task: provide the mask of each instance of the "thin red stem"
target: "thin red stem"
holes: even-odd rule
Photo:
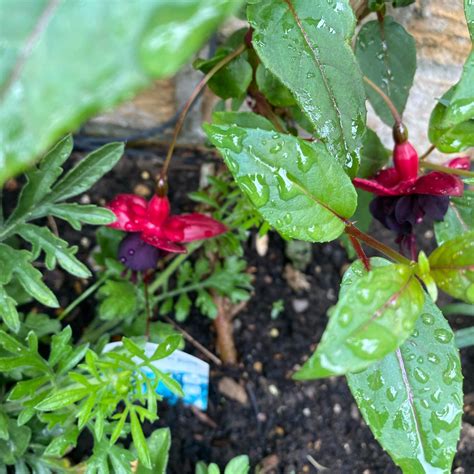
[[[364,265],[365,269],[370,272],[370,261],[366,254],[365,253],[360,243],[354,236],[349,234],[349,238],[352,245],[357,255]]]
[[[363,80],[376,92],[379,94],[386,104],[390,111],[396,123],[402,123],[402,120],[400,114],[391,100],[384,91],[380,88],[372,81],[366,76],[363,76]]]
[[[188,112],[192,104],[214,74],[231,61],[242,53],[246,49],[246,45],[242,44],[235,50],[226,56],[213,67],[201,80],[196,86],[181,112],[175,127],[173,137],[169,147],[167,155],[160,174],[159,179],[167,180],[166,179],[170,163],[177,140],[179,134],[181,130]]]

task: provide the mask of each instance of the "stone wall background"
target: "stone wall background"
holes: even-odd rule
[[[465,19],[462,0],[418,0],[408,7],[397,9],[388,8],[387,13],[392,15],[414,36],[417,46],[417,70],[404,115],[404,120],[410,131],[410,138],[421,153],[428,147],[427,127],[430,114],[438,98],[452,85],[457,82],[461,74],[462,66],[470,51],[471,44]],[[157,81],[148,89],[129,102],[108,113],[95,118],[85,126],[86,132],[110,135],[122,135],[134,130],[146,129],[160,124],[172,118],[185,102],[202,75],[188,65],[173,78]],[[181,143],[203,143],[204,137],[201,128],[202,121],[209,119],[215,98],[208,90],[195,106],[189,115],[180,138]],[[391,130],[380,121],[369,107],[368,126],[376,130],[388,147],[392,147]],[[236,19],[231,19],[221,29],[217,37],[225,37],[246,23]],[[364,18],[366,1],[362,0],[350,0],[359,18]],[[207,58],[207,45],[198,55]],[[371,15],[362,22],[374,17]],[[168,140],[165,133],[163,141]]]

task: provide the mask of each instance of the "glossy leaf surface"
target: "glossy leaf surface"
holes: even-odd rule
[[[358,35],[355,50],[356,56],[363,73],[382,90],[392,101],[401,116],[403,113],[414,78],[416,67],[416,48],[414,39],[403,27],[390,16],[385,16],[383,22],[373,21],[364,24]],[[379,94],[367,84],[365,86],[368,98],[378,116],[389,126],[393,125],[394,119],[388,107]]]
[[[311,379],[343,374],[363,369],[399,347],[410,335],[423,306],[424,296],[422,288],[415,276],[411,267],[395,264],[374,269],[363,277],[355,279],[349,284],[346,278],[346,286],[342,286],[339,301],[331,311],[329,322],[316,351],[294,377],[299,380]]]
[[[92,0],[59,2],[39,0],[21,5],[15,0],[5,0],[0,3],[0,40],[2,46],[0,70],[0,185],[9,177],[22,170],[64,134],[75,129],[86,119],[123,101],[150,83],[152,77],[167,77],[176,72],[201,45],[223,19],[241,5],[239,0],[192,0],[181,2],[166,0],[150,0],[142,2],[117,2],[112,9],[108,2]]]
[[[429,257],[429,261],[431,270],[431,274],[439,288],[454,297],[470,303],[474,303],[474,230],[463,234],[456,238],[445,242],[432,253]]]
[[[163,428],[155,431],[147,438],[147,443],[150,450],[151,462],[151,469],[146,468],[139,463],[135,474],[166,474],[167,465],[168,463],[169,451],[171,444],[171,434],[169,428]]]
[[[285,236],[301,240],[316,242],[330,241],[336,238],[343,232],[345,225],[343,219],[351,216],[356,206],[356,192],[350,180],[341,167],[328,153],[323,145],[306,142],[290,135],[256,129],[248,129],[235,126],[227,126],[206,125],[205,129],[210,140],[221,152],[225,161],[240,187],[267,221]]]
[[[400,348],[361,372],[347,375],[349,385],[365,420],[378,440],[404,472],[416,474],[433,473],[451,473],[451,465],[460,431],[463,401],[462,386],[462,378],[459,355],[454,343],[453,333],[441,312],[427,295],[421,316],[416,323],[414,332]]]
[[[363,139],[363,144],[361,152],[361,161],[357,176],[361,178],[368,178],[373,176],[386,164],[392,152],[386,149],[377,135],[374,131],[368,128]]]
[[[365,106],[365,94],[360,71],[350,45],[355,26],[355,17],[347,0],[335,2],[326,0],[318,2],[311,0],[264,0],[248,7],[248,18],[251,25],[255,30],[253,34],[253,45],[264,65],[268,69],[288,88],[301,108],[315,127],[315,133],[326,145],[329,151],[348,172],[351,176],[355,176],[359,162],[360,147],[365,128],[366,111]]]

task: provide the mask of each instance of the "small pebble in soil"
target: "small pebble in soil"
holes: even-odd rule
[[[303,410],[303,415],[306,417],[310,417],[311,413],[311,410],[307,407],[306,406]]]
[[[90,245],[90,239],[86,237],[82,237],[80,240],[80,245],[85,248],[88,248]]]
[[[80,203],[83,204],[90,204],[91,200],[89,195],[87,194],[85,194],[80,197]]]
[[[351,404],[351,408],[350,413],[351,418],[355,420],[359,420],[360,418],[360,414],[358,409],[356,405],[355,404]]]
[[[316,274],[320,274],[322,271],[322,267],[320,265],[316,265],[314,269],[314,270]]]
[[[307,310],[309,306],[309,301],[306,299],[293,299],[292,302],[293,309],[298,313],[301,313]]]
[[[151,191],[148,187],[141,183],[138,183],[134,188],[134,194],[135,194],[142,197],[146,197],[150,196],[151,192]]]
[[[273,384],[270,384],[268,387],[269,393],[276,397],[279,395],[279,391],[277,387]]]
[[[427,230],[424,234],[424,238],[427,240],[431,240],[433,238],[434,234],[432,230]]]
[[[239,318],[235,318],[233,322],[233,327],[235,331],[237,331],[242,327],[242,323],[240,319]]]
[[[230,377],[223,377],[218,384],[218,391],[228,398],[236,401],[241,404],[246,405],[248,401],[247,393],[244,387]]]
[[[272,328],[270,331],[270,336],[273,338],[277,338],[279,335],[279,330],[276,328]]]
[[[141,174],[141,178],[144,180],[148,180],[150,177],[150,173],[148,171],[144,170]]]
[[[259,373],[262,373],[263,368],[263,364],[259,361],[255,361],[257,362],[254,362],[253,367],[254,370]]]
[[[349,443],[344,443],[344,449],[347,454],[351,454],[352,451],[350,446]]]
[[[331,288],[327,291],[326,295],[327,299],[331,301],[335,301],[336,299],[336,294],[334,289],[332,288]]]
[[[279,436],[284,436],[285,434],[285,430],[280,426],[276,426],[275,429],[275,434]]]
[[[342,412],[342,408],[340,404],[336,403],[333,407],[333,410],[336,415],[338,415]]]
[[[267,419],[267,415],[265,413],[261,412],[260,411],[257,415],[257,420],[262,423],[266,421]]]

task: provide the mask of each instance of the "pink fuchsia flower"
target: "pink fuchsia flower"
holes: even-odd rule
[[[170,215],[170,204],[167,197],[155,195],[149,202],[138,196],[130,194],[119,194],[106,207],[114,213],[117,219],[110,227],[128,232],[139,234],[140,240],[149,245],[168,252],[179,253],[186,253],[186,247],[182,244],[214,237],[227,231],[226,226],[212,218],[198,213],[175,215]]]
[[[378,196],[403,196],[416,194],[420,195],[443,196],[462,196],[464,187],[462,181],[458,176],[436,171],[431,172],[424,175],[418,176],[419,160],[417,152],[407,140],[406,142],[395,145],[393,158],[394,162],[394,167],[389,168],[382,170],[372,179],[355,178],[353,182],[356,187],[372,193]],[[448,162],[446,166],[450,168],[465,169],[469,169],[469,159],[460,157]]]

